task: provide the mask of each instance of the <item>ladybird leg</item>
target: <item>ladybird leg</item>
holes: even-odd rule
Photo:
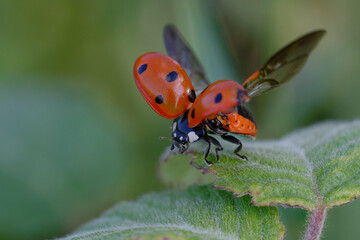
[[[173,143],[170,148],[170,151],[174,150],[175,146],[174,147],[174,143]]]
[[[211,143],[210,139],[208,135],[206,135],[202,138],[208,143],[208,146],[204,154],[204,159],[207,165],[210,166],[213,164],[209,161],[207,159],[209,153],[211,148]]]
[[[179,153],[182,154],[187,150],[187,146],[181,145],[180,144],[181,148],[179,148]]]
[[[219,141],[215,138],[211,136],[209,136],[210,141],[216,146],[215,153],[216,151],[216,160],[219,161],[219,158],[218,151],[222,151],[223,149],[223,148]]]
[[[186,144],[182,149],[180,153],[182,154],[188,150],[189,146],[189,144]]]
[[[241,158],[241,159],[246,161],[248,160],[246,156],[242,155],[239,154],[239,150],[240,152],[242,148],[242,144],[240,140],[231,135],[228,135],[225,134],[221,135],[222,138],[223,139],[234,144],[238,145],[238,147],[234,150],[234,154],[235,154]]]

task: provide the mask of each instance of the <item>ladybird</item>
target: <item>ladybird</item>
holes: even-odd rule
[[[140,92],[155,112],[168,119],[174,119],[172,127],[172,142],[171,149],[178,148],[180,153],[184,153],[191,143],[202,140],[208,144],[204,154],[204,161],[211,166],[211,162],[207,160],[212,144],[215,145],[215,152],[216,160],[219,161],[219,151],[223,150],[222,144],[212,135],[218,135],[224,140],[237,145],[234,152],[241,160],[247,160],[246,156],[240,155],[242,144],[240,140],[231,134],[239,134],[256,138],[257,128],[253,117],[244,105],[254,97],[269,91],[292,79],[304,66],[310,53],[325,34],[326,30],[320,30],[309,33],[292,42],[273,55],[264,65],[241,84],[231,80],[223,79],[210,84],[201,64],[180,33],[174,25],[167,25],[164,29],[164,39],[167,55],[155,52],[146,53],[137,59],[134,66],[134,74],[135,82]]]

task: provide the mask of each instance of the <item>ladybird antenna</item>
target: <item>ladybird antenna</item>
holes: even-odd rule
[[[168,137],[160,136],[159,139],[161,140],[165,140],[172,141],[172,139]]]

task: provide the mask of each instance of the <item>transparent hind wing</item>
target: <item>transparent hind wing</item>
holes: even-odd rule
[[[206,77],[205,72],[202,66],[197,58],[178,30],[175,25],[169,25],[165,26],[164,31],[164,40],[166,49],[169,56],[175,60],[181,65],[188,75],[192,82],[195,89],[197,96],[203,90],[210,84]]]
[[[299,73],[304,66],[307,60],[309,55],[327,31],[321,30],[310,33],[297,39],[283,48],[270,58],[262,68],[250,77],[242,84],[250,97],[254,97],[269,91],[292,79],[295,75]]]

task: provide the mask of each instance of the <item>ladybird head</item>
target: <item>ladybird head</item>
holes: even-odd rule
[[[198,140],[205,134],[203,129],[201,126],[197,126],[191,129],[188,125],[188,111],[178,118],[175,119],[172,126],[172,139],[173,143],[171,147],[172,151],[175,147],[179,148],[179,153],[184,153],[189,147],[190,143],[194,142]]]
[[[177,127],[179,124],[179,119],[175,119],[174,123],[173,121],[173,126],[172,139],[173,143],[171,147],[171,149],[172,151],[175,147],[179,149],[179,153],[183,153],[188,149],[189,145],[189,138],[187,134],[179,130]],[[181,122],[180,123],[181,125]]]
[[[172,140],[173,140],[173,144],[171,145],[171,149],[172,151],[175,147],[178,148],[180,154],[184,153],[189,148],[189,144],[190,144],[188,141],[184,140],[180,140],[180,138],[178,137],[173,137]]]

